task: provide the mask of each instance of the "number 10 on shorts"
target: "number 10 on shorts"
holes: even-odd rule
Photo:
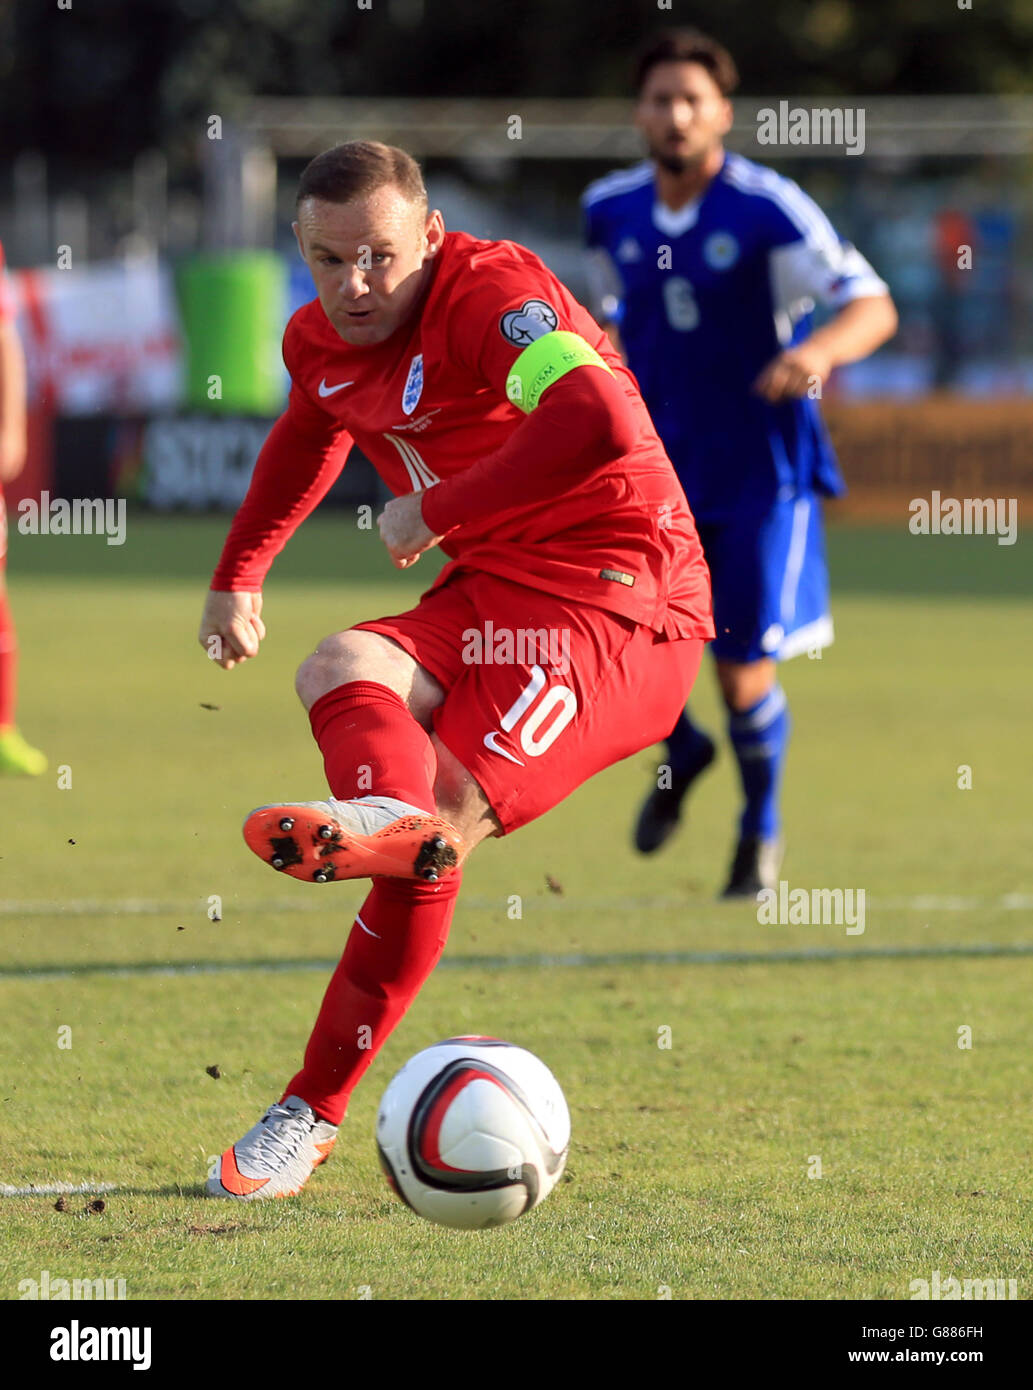
[[[502,719],[500,725],[501,732],[510,733],[523,721],[519,733],[520,747],[528,757],[538,757],[545,753],[577,714],[577,701],[574,693],[568,686],[561,684],[553,685],[542,695],[546,682],[546,676],[542,666],[534,665],[530,679]],[[484,737],[485,746],[511,761],[523,765],[523,761],[497,745],[498,731],[493,731]],[[554,715],[543,734],[538,731]]]

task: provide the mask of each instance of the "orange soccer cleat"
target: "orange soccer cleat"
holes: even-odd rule
[[[261,1200],[295,1195],[307,1181],[314,1169],[326,1160],[336,1140],[337,1127],[322,1119],[298,1096],[289,1096],[268,1109],[262,1118],[244,1137],[215,1160],[209,1172],[206,1190],[209,1196],[240,1200]]]
[[[446,821],[393,798],[369,797],[351,801],[334,800],[276,804],[257,808],[247,817],[243,829],[245,841],[255,854],[277,870],[304,881],[321,883],[379,875],[433,882],[450,874],[462,859],[463,843],[459,833]]]

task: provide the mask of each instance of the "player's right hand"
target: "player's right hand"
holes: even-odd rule
[[[209,592],[203,612],[199,634],[199,643],[205,648],[209,658],[226,670],[258,654],[259,644],[267,633],[261,617],[262,593],[214,591]]]

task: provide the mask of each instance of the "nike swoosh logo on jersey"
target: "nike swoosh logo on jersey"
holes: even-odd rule
[[[493,731],[484,736],[483,742],[486,747],[492,751],[520,766],[525,766],[524,762],[502,748],[497,743],[498,733]]]
[[[331,387],[327,386],[325,376],[318,387],[318,395],[323,398],[333,395],[338,391],[354,383],[354,381],[348,381]]]

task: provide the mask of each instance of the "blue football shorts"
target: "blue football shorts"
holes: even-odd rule
[[[833,626],[829,606],[821,498],[809,493],[776,501],[767,513],[714,522],[696,522],[712,578],[715,638],[710,647],[715,658],[746,664],[767,657],[781,660],[819,649],[833,642]]]

